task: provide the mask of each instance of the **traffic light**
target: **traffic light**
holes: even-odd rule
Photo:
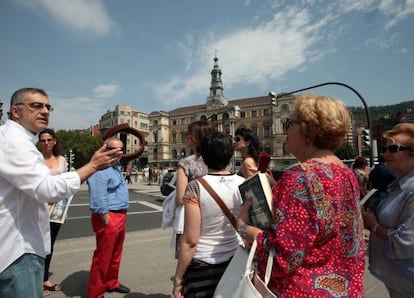
[[[361,133],[362,133],[362,142],[366,147],[371,148],[371,138],[369,129],[363,129]]]
[[[277,94],[273,92],[269,92],[269,96],[271,97],[271,105],[275,106],[276,107],[278,105],[277,100]]]
[[[69,151],[69,171],[71,171],[73,167],[73,164],[75,159],[75,155],[72,150],[71,148]]]

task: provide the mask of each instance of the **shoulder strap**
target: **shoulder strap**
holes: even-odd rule
[[[235,229],[237,230],[236,220],[234,216],[222,200],[214,190],[208,183],[205,179],[201,177],[198,180],[203,186],[209,194],[210,194],[220,207],[224,213],[228,218],[232,224]]]

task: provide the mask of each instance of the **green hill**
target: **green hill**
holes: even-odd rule
[[[392,105],[378,106],[370,106],[369,109],[371,121],[376,121],[380,120],[385,119],[395,118],[402,114],[410,113],[414,112],[414,100],[412,101],[407,101]],[[366,122],[365,109],[362,107],[350,107],[349,109],[353,117],[355,122],[359,122],[364,123]]]

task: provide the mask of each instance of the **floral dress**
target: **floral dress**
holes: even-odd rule
[[[363,281],[365,260],[365,248],[363,232],[363,224],[359,202],[359,186],[351,169],[343,165],[321,163],[314,160],[309,160],[303,163],[295,165],[286,171],[273,189],[273,219],[272,230],[259,233],[257,237],[258,244],[257,255],[259,272],[263,275],[265,271],[269,250],[274,250],[275,255],[269,287],[282,297],[364,297]]]

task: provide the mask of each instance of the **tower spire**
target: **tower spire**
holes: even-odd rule
[[[222,73],[218,63],[217,51],[215,51],[214,64],[213,68],[211,72],[211,77],[210,94],[208,98],[207,96],[207,104],[211,105],[227,105],[228,103],[224,96],[223,91],[224,90],[221,77]]]

